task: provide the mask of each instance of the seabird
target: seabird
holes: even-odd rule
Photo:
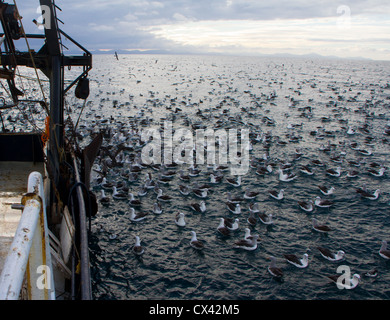
[[[340,177],[341,173],[341,167],[337,167],[336,169],[328,169],[326,170],[326,174],[327,174],[334,177]]]
[[[376,268],[374,268],[368,271],[364,274],[367,277],[374,278],[378,276],[378,272]]]
[[[379,251],[379,255],[385,259],[389,260],[390,258],[390,250],[388,249],[387,248],[387,241],[383,240],[382,243],[381,247]]]
[[[157,214],[161,214],[163,211],[160,203],[158,201],[154,203],[153,208],[153,213]]]
[[[200,250],[204,249],[204,243],[198,240],[196,234],[196,232],[195,231],[191,231],[192,237],[190,243],[191,247],[193,247],[195,249]]]
[[[110,202],[110,197],[106,195],[104,190],[102,188],[101,192],[101,196],[99,201],[103,204],[109,204]]]
[[[282,169],[279,169],[279,180],[285,182],[289,182],[297,178],[297,175],[293,173],[284,173]]]
[[[190,205],[191,209],[195,211],[196,212],[197,212],[201,213],[206,211],[206,206],[204,201],[199,202],[201,203],[191,203]]]
[[[273,190],[269,190],[269,192],[268,192],[271,197],[277,200],[282,200],[284,197],[284,191],[286,190],[282,189],[279,191]]]
[[[171,197],[167,195],[163,195],[163,193],[162,189],[158,189],[158,191],[157,200],[165,202],[172,200],[172,197]]]
[[[357,193],[361,195],[361,197],[371,200],[375,200],[378,199],[380,193],[380,189],[375,190],[374,193],[367,192],[367,191],[361,188],[357,188],[356,191]]]
[[[231,235],[230,234],[230,230],[225,226],[225,222],[224,218],[220,218],[220,222],[217,228],[217,231],[221,234],[225,236]]]
[[[223,177],[223,176],[216,175],[212,173],[210,175],[210,183],[215,184],[220,183],[222,181]]]
[[[236,241],[233,246],[234,248],[243,249],[248,251],[252,251],[256,249],[257,247],[257,241],[259,237],[259,235],[253,235],[253,236],[243,239]]]
[[[136,241],[134,247],[133,245],[132,251],[134,254],[139,256],[143,254],[144,252],[145,251],[143,246],[141,246],[140,241],[141,243],[140,238],[139,236],[135,236]]]
[[[181,226],[179,227],[184,227],[186,225],[185,218],[185,217],[184,213],[180,212],[176,215],[175,220],[176,225]]]
[[[344,279],[344,281],[341,281],[339,280],[341,276],[339,273],[338,275],[334,275],[328,276],[327,277],[335,283],[336,283],[339,289],[343,289],[341,288],[348,289],[352,289],[356,288],[359,283],[360,277],[360,275],[358,274],[354,274],[352,279]]]
[[[116,186],[113,186],[113,195],[112,195],[114,199],[121,200],[126,200],[128,197],[127,193],[121,192],[117,190]]]
[[[114,186],[113,183],[109,182],[108,182],[106,177],[103,177],[101,184],[101,187],[104,189],[108,190],[112,190]]]
[[[241,186],[241,176],[238,176],[236,179],[232,178],[226,178],[227,183],[232,186],[234,187],[238,187]]]
[[[227,202],[227,206],[228,210],[234,214],[240,214],[241,212],[241,208],[239,203],[233,203]]]
[[[298,201],[298,204],[301,209],[307,212],[312,212],[314,209],[313,202],[311,199],[310,201],[306,202],[308,201]]]
[[[224,218],[224,223],[227,228],[232,231],[234,231],[238,229],[239,225],[239,220],[238,218],[234,219],[230,218]]]
[[[306,252],[301,259],[294,254],[284,254],[284,256],[289,263],[299,268],[306,268],[308,265],[308,255]]]
[[[324,208],[328,208],[333,205],[333,202],[329,200],[323,199],[320,198],[322,197],[317,196],[315,200],[315,205],[318,207]]]
[[[300,168],[300,170],[301,172],[306,174],[309,175],[313,175],[314,173],[314,171],[310,168],[308,166],[302,165]]]
[[[272,213],[268,214],[264,212],[265,213],[258,213],[258,216],[261,222],[266,225],[270,225],[273,224]]]
[[[367,172],[372,175],[378,177],[380,177],[384,175],[386,169],[383,167],[382,167],[378,170],[371,168],[367,169]]]
[[[316,220],[318,219],[313,218],[312,221],[313,229],[317,231],[322,233],[326,233],[330,231],[332,231],[333,230],[329,227],[325,225],[321,224],[320,225],[318,221]]]
[[[257,223],[257,217],[256,217],[254,212],[252,211],[251,210],[249,217],[248,216],[247,221],[251,226],[255,226]]]
[[[331,252],[328,248],[321,247],[317,247],[317,248],[320,252],[321,255],[326,259],[333,262],[336,261],[338,261],[344,258],[345,252],[341,250],[339,250],[335,253]]]
[[[333,194],[333,193],[335,189],[332,185],[332,187],[327,187],[323,185],[319,185],[321,186],[318,186],[322,194],[326,195],[330,195]]]
[[[188,186],[180,185],[179,186],[179,191],[181,194],[186,196],[190,194],[191,190]]]
[[[139,200],[134,198],[134,195],[131,193],[129,193],[130,198],[129,203],[132,206],[141,206],[142,202]]]
[[[271,262],[268,268],[268,272],[274,277],[279,279],[283,277],[283,271],[279,268],[276,265],[276,258],[272,256],[269,258],[271,261]]]
[[[130,220],[136,222],[140,221],[145,219],[148,214],[147,212],[138,212],[136,213],[134,208],[131,207],[130,210]]]
[[[259,192],[248,190],[246,190],[244,194],[244,199],[253,199],[258,195],[261,193]]]
[[[259,204],[258,202],[254,202],[250,204],[249,207],[249,211],[255,213],[259,212]]]

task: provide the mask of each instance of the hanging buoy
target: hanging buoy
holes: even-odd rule
[[[79,99],[87,99],[89,95],[89,79],[85,77],[86,78],[81,78],[78,82],[77,86],[75,90],[75,96]]]

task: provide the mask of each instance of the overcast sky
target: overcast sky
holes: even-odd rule
[[[56,4],[64,10],[58,13],[59,18],[66,23],[60,28],[91,50],[163,50],[167,50],[173,53],[221,53],[250,55],[280,53],[302,54],[315,53],[323,55],[334,55],[342,57],[362,57],[381,60],[390,60],[390,0],[252,0],[168,0],[160,1],[138,0],[57,0]],[[40,32],[31,21],[40,16],[37,12],[39,1],[29,0],[27,5],[24,1],[17,1],[26,31],[37,33]]]

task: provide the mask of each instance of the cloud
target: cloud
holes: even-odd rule
[[[353,41],[364,50],[365,46],[383,45],[383,49],[388,49],[388,42],[377,40],[388,38],[389,33],[390,1],[386,0],[263,0],[166,0],[162,1],[142,0],[83,0],[68,0],[58,5],[63,8],[57,14],[66,25],[60,27],[82,44],[91,49],[107,48],[118,49],[124,48],[167,49],[182,51],[191,50],[195,52],[212,50],[212,52],[224,50],[228,53],[244,51],[261,52],[262,46],[267,51],[294,48],[294,51],[320,50],[320,43],[332,43],[332,47],[348,49],[347,43]],[[30,21],[40,15],[35,12],[39,1],[29,1],[19,7],[21,11],[26,8],[24,12],[27,28],[36,34],[36,28]],[[359,44],[359,37],[364,40]],[[386,52],[378,50],[374,52]]]

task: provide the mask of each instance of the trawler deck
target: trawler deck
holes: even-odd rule
[[[0,274],[2,270],[11,245],[21,216],[22,211],[10,208],[12,204],[20,204],[22,195],[27,192],[27,185],[29,174],[34,171],[37,171],[43,174],[44,172],[44,167],[43,163],[23,162],[0,161]]]

